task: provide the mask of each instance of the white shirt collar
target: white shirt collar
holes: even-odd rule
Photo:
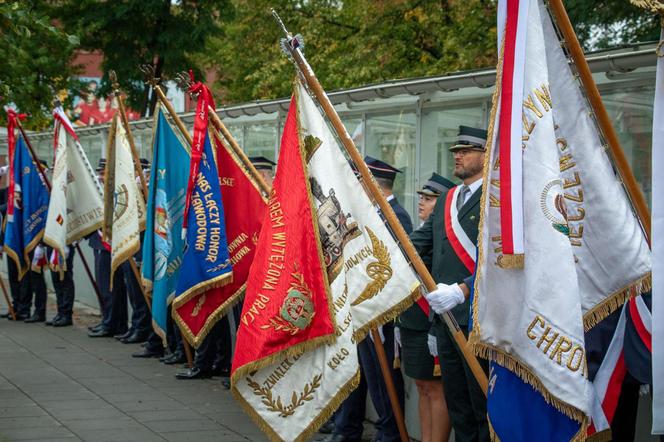
[[[470,191],[469,196],[475,193],[476,190],[481,187],[483,180],[483,178],[480,178],[468,185]]]
[[[395,195],[393,194],[390,195],[386,197],[386,201],[390,202],[391,200],[395,199]]]

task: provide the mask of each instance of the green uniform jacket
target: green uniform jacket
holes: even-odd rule
[[[424,225],[411,234],[410,238],[420,256],[431,255],[431,273],[436,283],[451,284],[465,282],[469,279],[471,275],[454,251],[447,237],[444,222],[444,211],[447,192],[439,197],[431,215]],[[473,243],[477,244],[481,188],[474,192],[458,213],[459,223]],[[469,300],[455,307],[452,312],[460,326],[467,327],[469,320]],[[441,324],[440,320],[437,314],[434,324]]]

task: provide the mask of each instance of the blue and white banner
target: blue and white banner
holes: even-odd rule
[[[146,222],[146,232],[144,238],[141,274],[146,289],[152,293],[152,313],[154,330],[164,339],[168,314],[168,306],[174,297],[182,263],[184,244],[181,234],[182,230],[186,188],[188,179],[189,149],[186,142],[181,139],[163,114],[163,110],[160,105],[155,117],[155,133],[153,141],[153,149],[152,172],[150,178]]]

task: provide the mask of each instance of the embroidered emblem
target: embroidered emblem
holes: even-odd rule
[[[322,375],[318,374],[313,377],[311,381],[305,384],[301,392],[295,391],[292,392],[290,404],[284,406],[281,396],[273,397],[271,389],[266,387],[262,387],[260,384],[249,377],[246,378],[249,387],[253,389],[253,394],[257,396],[261,397],[263,404],[267,407],[268,411],[278,413],[280,417],[286,418],[294,414],[297,408],[305,404],[305,402],[310,401],[314,398],[314,393],[321,385]]]
[[[540,196],[540,206],[545,217],[551,222],[554,229],[567,236],[569,236],[569,230],[567,218],[567,211],[562,191],[561,181],[559,179],[555,179],[546,184]]]
[[[393,275],[391,264],[391,258],[388,250],[384,243],[377,238],[373,231],[369,228],[365,227],[372,243],[372,254],[379,261],[368,264],[366,268],[366,273],[372,280],[364,289],[358,297],[351,304],[352,307],[374,297],[382,290]]]
[[[297,265],[294,272],[290,274],[293,278],[290,284],[290,288],[285,298],[279,311],[279,316],[275,316],[269,319],[269,323],[260,327],[264,329],[272,328],[276,331],[282,331],[294,335],[308,327],[315,315],[315,308],[312,300],[313,296],[309,288],[304,280],[304,276],[297,271]]]

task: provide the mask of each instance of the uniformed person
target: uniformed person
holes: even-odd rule
[[[485,130],[460,125],[457,143],[450,147],[455,162],[454,175],[462,180],[463,184],[441,194],[430,217],[423,226],[409,236],[421,257],[431,255],[431,273],[439,288],[425,296],[435,313],[451,311],[466,336],[468,335],[469,305],[468,301],[471,273],[458,256],[455,247],[459,247],[458,237],[448,237],[445,222],[447,209],[450,217],[456,217],[462,230],[453,235],[464,235],[476,245],[477,242],[483,167],[487,134]],[[489,434],[486,413],[486,397],[471,372],[449,331],[439,316],[435,315],[432,329],[436,336],[446,400],[456,441],[489,441]],[[445,205],[449,192],[457,192],[456,207]],[[488,361],[479,360],[484,369],[488,372]]]
[[[358,349],[362,380],[358,388],[352,392],[342,404],[335,416],[333,433],[323,440],[331,442],[348,442],[361,440],[366,402],[367,389],[378,416],[376,423],[376,436],[374,440],[385,442],[401,441],[400,435],[374,345],[371,337],[368,337],[358,344]],[[364,160],[366,164],[404,229],[409,234],[412,230],[412,222],[410,216],[400,204],[393,192],[393,188],[396,177],[401,171],[386,163],[370,156],[366,156]],[[380,333],[390,367],[394,366],[395,349],[394,342],[394,323],[390,322],[381,327]],[[403,378],[400,369],[393,369],[391,374],[402,410],[404,405],[404,391]]]
[[[274,166],[276,166],[276,163],[263,156],[253,156],[248,158],[260,174],[268,185],[271,187],[274,179]]]
[[[87,238],[94,253],[95,263],[95,278],[102,300],[102,321],[88,333],[88,337],[111,337],[115,335],[120,336],[127,332],[128,313],[126,289],[122,270],[115,271],[113,279],[113,289],[110,288],[110,277],[111,259],[110,246],[103,242],[101,231],[99,230],[90,234]],[[106,160],[101,158],[96,169],[99,180],[103,183]]]
[[[418,393],[418,407],[422,440],[429,441],[439,441],[448,440],[451,430],[450,420],[444,396],[443,384],[440,379],[440,367],[435,360],[437,349],[430,349],[429,341],[431,340],[429,333],[431,326],[430,318],[419,305],[413,304],[396,321],[398,327],[401,343],[401,365],[405,375],[415,380]],[[426,222],[432,212],[437,200],[441,194],[454,186],[453,182],[434,172],[422,188],[416,192],[419,196],[418,213],[419,218],[422,223]],[[431,255],[421,256],[427,268],[431,270]]]

